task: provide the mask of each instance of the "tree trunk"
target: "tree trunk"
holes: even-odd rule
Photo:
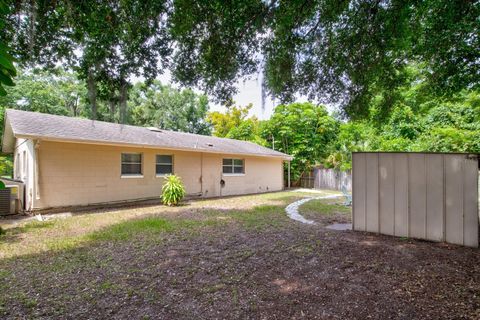
[[[119,107],[119,122],[123,124],[125,124],[127,119],[126,118],[127,108],[128,90],[128,83],[124,80],[120,82]]]
[[[92,115],[92,120],[96,120],[97,118],[97,90],[95,80],[94,73],[92,68],[90,68],[88,72],[87,84],[88,96],[88,97],[90,104]]]
[[[116,102],[114,98],[110,98],[108,103],[109,105],[110,121],[114,123],[115,113]]]

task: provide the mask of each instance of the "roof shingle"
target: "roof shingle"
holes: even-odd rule
[[[240,154],[259,156],[276,157],[291,159],[289,155],[261,146],[251,142],[222,138],[165,130],[153,131],[148,128],[97,121],[85,119],[8,109],[6,113],[6,118],[10,124],[15,137],[36,137],[46,139],[83,142],[98,144],[117,144],[183,150],[189,150],[198,152],[217,153]]]

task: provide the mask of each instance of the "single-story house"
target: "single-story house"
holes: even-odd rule
[[[250,142],[164,130],[111,123],[99,121],[8,109],[5,114],[2,152],[14,154],[14,178],[25,183],[24,209],[29,210],[156,198],[160,196],[164,177],[168,174],[176,174],[182,178],[188,196],[215,197],[283,190],[284,186],[283,162],[293,159],[288,155]]]

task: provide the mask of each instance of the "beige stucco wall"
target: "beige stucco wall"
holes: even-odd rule
[[[165,150],[84,144],[41,141],[37,148],[39,197],[35,199],[34,208],[44,208],[75,205],[83,205],[106,202],[151,198],[159,196],[161,192],[161,188],[164,178],[155,176],[155,154],[172,154],[174,161],[174,173],[181,177],[185,185],[187,194],[210,197],[272,191],[282,190],[283,186],[283,168],[282,159],[259,157],[251,157]],[[138,152],[143,154],[143,177],[127,178],[121,176],[121,156],[122,152]],[[245,174],[237,176],[223,176],[222,171],[222,158],[243,158],[245,162]],[[225,180],[225,187],[220,187],[220,179]]]
[[[28,210],[33,208],[34,197],[36,192],[34,175],[35,173],[35,146],[34,141],[27,139],[17,139],[15,145],[15,149],[13,153],[14,167],[13,175],[14,179],[23,181],[24,185],[24,189],[25,197],[22,192],[19,197],[23,207]]]

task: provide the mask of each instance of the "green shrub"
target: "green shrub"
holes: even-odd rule
[[[164,184],[162,187],[162,200],[164,204],[170,206],[174,206],[178,204],[182,200],[185,195],[185,189],[183,184],[181,180],[178,176],[174,175],[168,175]]]

